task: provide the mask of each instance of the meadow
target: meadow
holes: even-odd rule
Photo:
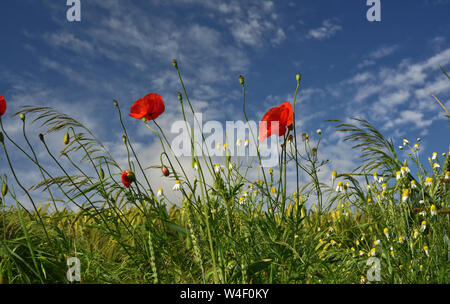
[[[0,100],[0,115],[2,159],[10,170],[1,174],[0,235],[0,284],[67,283],[73,266],[67,259],[76,257],[80,262],[79,283],[162,284],[209,283],[252,284],[408,284],[449,283],[450,150],[427,156],[420,153],[420,140],[404,139],[401,147],[394,146],[393,140],[384,136],[368,121],[356,118],[351,121],[329,121],[354,149],[355,156],[360,156],[360,165],[352,172],[334,172],[325,180],[319,177],[320,169],[331,164],[321,158],[321,129],[313,134],[303,133],[295,127],[295,110],[297,95],[301,93],[301,75],[297,73],[294,100],[268,110],[262,121],[279,123],[275,129],[271,124],[260,126],[259,135],[251,132],[249,139],[238,139],[237,145],[246,148],[248,141],[259,143],[274,134],[281,138],[279,165],[273,168],[261,168],[260,150],[250,163],[225,154],[218,164],[209,155],[193,156],[190,161],[196,177],[189,175],[181,160],[172,153],[170,143],[158,122],[164,114],[164,102],[158,94],[150,94],[131,105],[113,101],[123,133],[123,144],[128,153],[128,168],[122,168],[92,132],[74,118],[50,108],[39,106],[25,106],[6,120],[6,99]],[[136,153],[123,122],[127,119],[138,119],[161,144],[160,164],[149,164]],[[43,179],[31,188],[23,185],[10,158],[11,148],[18,149],[31,163]],[[173,64],[183,90],[177,95],[186,124],[195,112],[184,84],[178,64],[174,59]],[[9,136],[4,127],[10,118],[22,120],[24,145]],[[47,155],[54,165],[50,168],[41,164],[39,149],[28,140],[32,136],[38,136]],[[170,184],[182,199],[172,203],[157,186],[162,183]],[[54,152],[45,139],[58,135],[65,145],[62,151]],[[236,83],[242,87],[242,119],[248,120],[246,110],[245,80],[241,75]],[[295,170],[295,191],[288,190],[287,170]],[[30,134],[28,121],[45,127],[46,133]],[[150,170],[161,170],[160,181],[149,180],[144,173]],[[48,203],[38,205],[33,197],[36,192],[47,195]],[[26,209],[20,199],[24,194],[33,207]],[[256,170],[258,178],[250,178],[250,170]],[[130,109],[130,116],[121,114],[124,108]],[[194,150],[194,138],[190,138]]]

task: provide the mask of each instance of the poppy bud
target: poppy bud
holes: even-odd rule
[[[22,121],[25,121],[25,116],[22,112],[19,116]]]
[[[126,170],[128,171],[124,171],[121,175],[121,178],[122,182],[126,188],[129,188],[131,184],[132,183],[136,181],[136,180],[135,176],[133,172]]]
[[[0,142],[3,143],[4,141],[3,133],[1,131],[0,133]]]
[[[289,135],[287,139],[288,141],[292,142],[293,140],[293,135]]]
[[[182,102],[182,94],[179,92],[178,91],[177,96],[179,101]]]
[[[167,167],[166,166],[162,166],[161,168],[163,175],[167,177],[167,175],[168,177],[170,173]]]
[[[44,136],[41,132],[38,136],[41,141],[44,142]]]
[[[301,74],[299,73],[296,74],[296,79],[298,83],[300,82],[301,78]]]
[[[244,78],[241,74],[239,77],[239,81],[242,86],[244,85]]]
[[[288,126],[288,130],[292,131],[294,129],[294,125],[292,124]]]
[[[102,181],[104,178],[104,171],[101,167],[99,171],[99,176]]]
[[[6,182],[4,183],[3,183],[1,191],[2,195],[2,196],[6,196],[6,195],[8,192],[8,187]]]
[[[173,66],[178,69],[177,62],[176,58],[175,60],[174,58],[172,61]]]
[[[115,105],[117,107],[118,106],[118,102],[115,100],[113,100],[114,107]]]
[[[68,145],[70,141],[70,136],[68,132],[68,130],[64,136],[63,141],[63,143],[66,145]]]

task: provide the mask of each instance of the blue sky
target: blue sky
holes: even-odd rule
[[[450,71],[449,0],[382,1],[382,21],[370,23],[366,18],[366,0],[244,1],[157,0],[153,1],[81,0],[81,22],[67,22],[66,17],[66,0],[2,0],[0,4],[0,17],[3,25],[0,29],[1,47],[0,93],[8,100],[8,114],[12,114],[25,104],[50,106],[67,113],[87,124],[106,144],[119,159],[125,156],[120,147],[122,132],[111,100],[118,99],[125,113],[134,100],[156,91],[163,96],[167,109],[160,122],[167,130],[173,121],[182,118],[176,95],[181,89],[171,62],[174,57],[178,60],[191,98],[197,110],[205,115],[205,119],[242,120],[241,88],[237,79],[240,74],[246,78],[249,119],[259,120],[267,109],[292,99],[296,84],[295,74],[299,72],[303,75],[299,102],[297,106],[297,125],[301,132],[313,133],[318,127],[324,131],[323,158],[333,159],[333,164],[324,173],[336,168],[341,171],[350,171],[356,164],[356,155],[325,120],[365,117],[398,145],[405,136],[413,143],[417,137],[423,138],[421,155],[425,159],[433,152],[448,152],[448,127],[442,110],[429,94],[433,92],[450,109],[450,85],[439,69],[440,64]],[[150,163],[159,158],[154,137],[138,122],[128,118],[127,122],[139,149]],[[4,123],[13,136],[20,136],[18,119],[6,117]],[[31,183],[38,177],[27,173],[24,177]],[[0,172],[7,172],[2,154]],[[61,139],[50,141],[57,148]]]

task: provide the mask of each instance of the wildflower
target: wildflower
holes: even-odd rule
[[[439,167],[441,166],[437,163],[435,163],[432,165],[433,169],[441,168]]]
[[[220,151],[222,146],[221,142],[217,142],[216,144],[216,148],[219,152]]]
[[[430,212],[432,216],[436,216],[437,214],[436,206],[433,204],[430,208]]]
[[[384,234],[389,241],[389,230],[390,229],[386,228],[383,230]]]
[[[359,253],[360,256],[364,255],[364,251],[362,250],[360,250]]]
[[[319,129],[316,131],[318,135],[321,135],[322,134],[322,130],[320,129]]]
[[[427,245],[426,244],[423,248],[423,249],[426,254],[428,258],[429,256],[429,249]]]
[[[424,204],[425,203],[424,200],[420,200],[419,203],[420,204]]]
[[[262,119],[259,128],[260,137],[258,141],[262,142],[273,134],[277,134],[279,136],[283,136],[286,132],[286,127],[293,125],[293,112],[292,105],[287,101],[279,106],[271,109],[266,113]],[[275,121],[277,123],[271,123]]]
[[[5,98],[2,96],[0,96],[0,117],[4,115],[6,111],[7,105]]]
[[[351,247],[351,251],[353,251],[354,253],[355,249],[354,247],[353,247]]]
[[[380,246],[381,245],[381,241],[380,240],[376,240],[372,243],[376,246]]]
[[[421,142],[421,138],[417,138],[417,142]]]
[[[343,183],[340,181],[339,181],[336,188],[336,192],[342,192],[343,190]]]
[[[214,169],[215,173],[219,173],[222,169],[221,165],[219,164],[215,164]]]
[[[249,184],[248,186],[251,191],[254,186],[253,184]]]
[[[426,221],[422,221],[420,229],[421,232],[424,232],[425,231],[427,226],[427,222]]]
[[[433,161],[437,159],[437,152],[433,152],[432,155],[432,159]]]
[[[66,146],[67,145],[70,143],[70,136],[68,132],[69,131],[67,131],[64,136],[63,138],[63,142]]]
[[[414,146],[415,150],[417,150],[418,152],[419,148],[419,144],[415,144]]]
[[[359,240],[356,240],[355,244],[358,246],[360,244]]]
[[[427,216],[426,215],[426,212],[424,211],[420,212],[419,211],[419,215],[423,217]]]
[[[273,174],[273,169],[271,168],[268,169],[269,174],[273,175],[271,174]]]
[[[334,232],[334,228],[332,227],[330,227],[329,230],[330,233]]]
[[[237,147],[241,147],[242,145],[242,139],[237,139],[236,144]]]
[[[194,170],[196,170],[197,172],[198,168],[198,162],[194,162],[193,166]]]
[[[408,200],[409,196],[409,189],[405,189],[404,191],[403,189],[402,200],[404,202],[406,202]]]
[[[416,239],[417,239],[417,238],[420,234],[418,230],[416,229],[414,229],[413,234],[413,238]]]
[[[419,271],[421,271],[422,273],[423,269],[423,265],[421,264],[419,267]]]
[[[163,100],[161,96],[155,93],[150,93],[144,97],[135,101],[130,110],[130,116],[137,119],[141,119],[145,118],[147,120],[154,120],[164,112],[165,106]]]
[[[406,166],[405,166],[401,168],[401,172],[400,170],[402,176],[407,175],[410,171],[410,169]]]
[[[367,202],[370,203],[372,202],[372,199],[370,198],[368,198]]]
[[[413,179],[411,182],[411,189],[416,189],[417,187],[416,183]]]
[[[247,138],[244,143],[244,146],[247,147],[249,146],[249,141]]]
[[[429,187],[431,187],[433,182],[433,178],[431,177],[426,177],[425,185]]]
[[[399,146],[399,149],[402,150],[403,150],[403,146]]]
[[[317,231],[320,232],[321,230],[320,226],[319,228],[318,226]]]
[[[180,190],[181,188],[181,184],[180,180],[176,180],[174,187],[173,185],[173,190],[176,191]]]
[[[395,253],[392,247],[390,247],[390,253],[392,257],[395,257]]]
[[[372,248],[370,252],[369,251],[368,255],[373,257],[374,256],[376,255],[376,249],[374,248]]]
[[[361,276],[361,281],[360,279],[361,284],[365,284],[366,280],[364,276]]]
[[[240,197],[239,199],[239,203],[242,204],[244,203],[245,199],[244,197]]]
[[[258,194],[258,190],[254,190],[254,195],[256,196]]]
[[[349,182],[346,182],[343,187],[343,192],[346,193],[347,193],[347,190],[349,186]]]
[[[257,182],[258,184],[263,185],[264,183],[264,181],[262,180],[257,180]]]
[[[385,191],[386,191],[387,187],[387,184],[383,183],[381,186],[382,190]]]
[[[406,138],[404,139],[403,140],[403,145],[405,146],[409,144],[409,142]]]
[[[374,172],[373,174],[373,178],[375,182],[378,182],[378,177],[377,172]]]
[[[162,196],[163,194],[163,189],[162,188],[158,188],[157,191],[157,196],[158,198]]]
[[[272,194],[276,194],[277,193],[277,189],[274,187],[273,186],[271,190]]]
[[[445,174],[444,179],[446,180],[450,180],[450,171],[447,171]]]
[[[331,240],[330,243],[333,247],[336,243],[334,240]]]
[[[396,173],[396,180],[400,180],[401,178],[401,173],[402,172],[398,171]]]
[[[385,191],[387,190],[383,190],[381,193],[381,197],[384,198],[387,192]]]
[[[380,176],[378,180],[379,183],[382,183],[384,180],[383,176]]]
[[[233,169],[233,165],[230,161],[228,166],[229,170],[232,170]]]
[[[126,188],[129,188],[132,182],[136,181],[134,173],[131,172],[127,170],[121,174],[121,180],[123,184]]]
[[[403,244],[404,240],[404,237],[400,236],[398,238],[398,243]]]

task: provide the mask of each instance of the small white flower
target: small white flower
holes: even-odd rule
[[[419,215],[423,217],[427,216],[426,215],[426,212],[424,211],[420,212],[419,211]]]
[[[158,188],[157,192],[157,196],[159,199],[162,195],[163,197],[163,189],[162,188]]]
[[[380,246],[381,245],[381,241],[379,240],[375,240],[374,243],[375,246]]]
[[[216,173],[218,173],[223,169],[221,165],[220,164],[216,164],[214,167],[215,174]]]
[[[413,179],[411,182],[411,189],[416,189],[417,187],[416,183]]]
[[[333,184],[334,182],[335,181],[337,176],[337,172],[335,171],[334,170],[331,174],[331,180]]]
[[[420,200],[419,203],[420,204],[424,204],[425,203],[424,200]]]
[[[450,171],[447,171],[445,174],[444,178],[445,180],[449,180],[450,178]]]
[[[193,166],[196,171],[198,170],[198,163],[196,162],[194,162],[194,166]]]
[[[244,145],[246,147],[250,146],[249,145],[249,140],[247,140],[249,139],[245,140]]]
[[[340,181],[339,181],[336,188],[336,192],[343,192],[343,183]]]
[[[241,147],[242,145],[242,139],[237,139],[236,144],[237,147]]]
[[[425,185],[429,187],[431,187],[433,183],[433,178],[431,177],[426,177]]]
[[[399,149],[402,150],[403,150],[403,146],[399,146]]]
[[[334,228],[332,227],[330,227],[329,230],[330,233],[334,232]]]
[[[402,172],[398,171],[396,173],[396,179],[397,181],[401,179],[401,173]]]
[[[421,223],[420,232],[424,232],[426,230],[427,226],[427,222],[425,221],[424,221]]]
[[[437,214],[437,210],[435,205],[433,204],[430,208],[430,212],[432,216],[436,216]]]
[[[387,228],[385,228],[383,232],[384,232],[384,234],[389,241],[389,229]]]
[[[321,135],[322,134],[322,130],[320,129],[319,129],[316,131],[318,135]]]
[[[423,248],[423,249],[426,254],[428,258],[429,256],[429,249],[427,245],[426,244]]]
[[[385,183],[381,185],[383,191],[386,191],[387,187],[387,183],[386,185]]]
[[[232,170],[233,168],[233,164],[230,162],[228,166],[229,170]]]
[[[440,168],[440,165],[438,163],[434,163],[433,165],[433,169]]]
[[[180,190],[181,188],[181,182],[178,180],[176,180],[174,187],[173,185],[173,190],[176,191]]]
[[[216,147],[217,150],[221,150],[222,145],[221,142],[217,142]]]
[[[432,155],[432,159],[433,161],[437,159],[437,152],[433,152]]]
[[[405,146],[409,144],[409,142],[406,138],[404,139],[403,140],[403,145]]]

